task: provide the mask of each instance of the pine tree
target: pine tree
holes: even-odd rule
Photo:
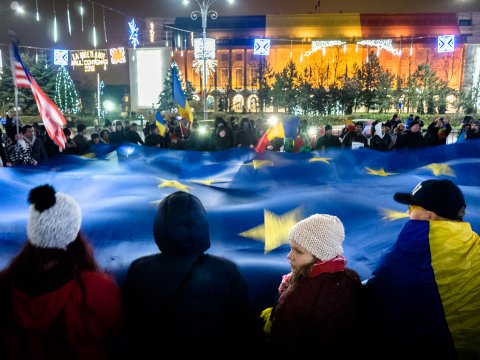
[[[186,94],[186,98],[190,103],[195,93],[195,89],[192,84],[188,81],[184,81],[182,74],[177,64],[173,62],[170,68],[164,81],[164,87],[162,92],[160,93],[157,104],[159,105],[157,109],[160,112],[164,111],[167,112],[172,113],[176,112],[178,105],[173,99],[173,82],[172,75],[173,69],[176,69],[176,73],[177,73],[181,84],[184,84],[184,90]],[[194,107],[191,103],[190,107]]]
[[[65,67],[61,66],[58,70],[56,77],[56,81],[54,102],[56,103],[60,110],[64,114],[77,114],[79,111],[79,102],[77,93],[75,85]]]

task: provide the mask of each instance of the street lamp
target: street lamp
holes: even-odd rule
[[[207,19],[209,15],[213,19],[217,19],[218,14],[215,10],[211,10],[210,7],[216,0],[194,0],[197,4],[201,10],[196,10],[191,13],[191,18],[195,21],[200,15],[202,19],[202,29],[203,43],[202,50],[203,54],[202,58],[203,62],[203,89],[202,93],[204,109],[204,120],[208,120],[207,105],[207,96],[206,92],[207,86],[207,60],[205,55],[206,43],[206,35]],[[184,5],[188,5],[190,1],[188,0],[184,0],[183,3]],[[234,0],[227,0],[230,4],[234,4]]]

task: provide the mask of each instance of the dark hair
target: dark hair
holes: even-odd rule
[[[28,129],[33,128],[33,127],[34,126],[30,125],[26,124],[28,125],[24,125],[21,130],[22,134],[25,134]]]
[[[93,140],[99,138],[100,137],[98,133],[92,133],[91,136],[92,141]]]
[[[69,128],[63,128],[64,135],[67,136],[71,135],[71,132]]]

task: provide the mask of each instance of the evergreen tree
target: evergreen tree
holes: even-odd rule
[[[378,88],[380,83],[383,70],[375,53],[372,51],[368,56],[368,62],[366,62],[360,67],[355,67],[355,72],[358,79],[361,85],[362,92],[361,93],[361,101],[363,105],[367,108],[367,113],[371,109],[375,109],[377,105],[377,98]]]
[[[63,114],[77,114],[79,111],[79,102],[77,93],[75,85],[65,67],[61,66],[58,70],[56,77],[56,85],[54,101],[57,105]]]
[[[274,77],[272,69],[270,64],[266,58],[262,58],[258,63],[257,73],[258,79],[259,88],[257,94],[259,100],[260,112],[264,111],[265,107],[270,106],[272,102],[271,86],[270,85],[273,77]]]
[[[282,71],[282,72],[275,74],[275,82],[272,89],[273,101],[273,105],[279,107],[283,107],[287,113],[292,114],[297,104],[299,76],[294,62],[290,60]]]
[[[158,106],[157,110],[160,112],[165,111],[171,113],[177,112],[178,105],[173,99],[173,80],[172,75],[173,69],[176,69],[176,73],[177,73],[181,84],[185,84],[184,87],[185,94],[191,108],[195,108],[197,110],[198,105],[194,103],[189,103],[193,98],[193,96],[196,92],[192,84],[188,81],[185,82],[178,66],[174,61],[170,68],[164,81],[164,86],[163,90],[160,94],[158,100]]]
[[[418,66],[418,67],[414,74],[415,86],[419,95],[419,100],[417,103],[417,112],[421,114],[427,113],[431,114],[435,113],[435,110],[441,107],[440,94],[445,93],[444,98],[446,98],[447,88],[446,82],[439,78],[434,71],[432,71],[429,65],[425,63]]]
[[[380,76],[379,83],[376,96],[377,95],[376,101],[380,113],[387,112],[394,106],[395,102],[393,87],[394,75],[387,70],[383,72]]]

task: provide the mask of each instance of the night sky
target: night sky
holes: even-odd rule
[[[23,16],[16,15],[10,8],[12,0],[0,0],[0,42],[4,60],[8,42],[8,28],[15,31],[22,45],[42,48],[87,49],[93,48],[92,31],[94,18],[97,32],[98,48],[107,48],[123,46],[127,47],[128,33],[127,21],[132,17],[136,17],[140,28],[144,27],[142,19],[149,17],[163,17],[190,16],[191,11],[198,9],[198,5],[192,0],[188,6],[184,6],[182,0],[98,0],[94,5],[95,18],[92,17],[92,2],[83,0],[85,10],[84,21],[84,32],[81,31],[81,19],[79,13],[80,0],[69,0],[72,28],[72,36],[68,34],[66,10],[68,0],[37,0],[41,21],[35,21],[36,4],[35,0],[16,0],[25,6],[26,12]],[[237,0],[230,6],[226,0],[217,0],[211,8],[218,11],[220,16],[263,15],[298,13],[358,12],[362,13],[399,12],[403,13],[480,11],[480,0],[405,0],[401,1],[383,0],[277,0],[273,1],[259,0]],[[53,44],[53,11],[54,7],[56,12],[59,38],[57,44]],[[128,69],[126,64],[118,77],[111,81],[123,83],[128,79]],[[106,44],[103,28],[103,15],[104,11],[107,31],[107,42]]]

